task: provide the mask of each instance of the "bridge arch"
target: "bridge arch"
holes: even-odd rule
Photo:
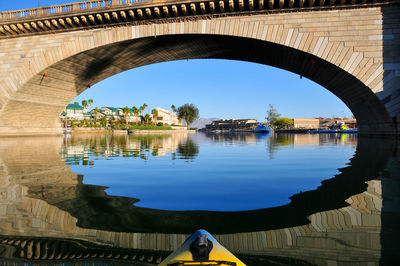
[[[359,29],[359,38],[347,34],[338,35],[328,27],[338,27],[335,22],[339,23],[342,16],[367,15],[382,19],[378,7],[369,9],[341,10],[340,14],[336,11],[319,11],[319,15],[299,13],[288,14],[270,14],[175,21],[154,24],[130,25],[107,28],[85,30],[46,35],[1,40],[0,47],[7,50],[7,55],[3,61],[12,67],[13,71],[2,80],[3,93],[0,97],[1,102],[0,117],[0,132],[54,132],[59,126],[58,116],[68,103],[87,88],[106,78],[126,70],[141,66],[159,62],[183,59],[212,58],[240,60],[270,65],[296,73],[312,80],[329,90],[341,99],[351,110],[357,118],[361,132],[366,133],[395,134],[392,116],[376,93],[382,91],[383,83],[382,55],[378,53],[368,53],[367,47],[376,44],[376,40],[367,43],[369,27]],[[318,21],[325,28],[318,31],[314,21]]]

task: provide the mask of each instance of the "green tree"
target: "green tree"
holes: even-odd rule
[[[145,102],[142,106],[143,107],[143,111],[145,111],[148,106]]]
[[[285,127],[292,126],[293,124],[293,120],[285,117],[284,118],[280,118],[276,120],[275,120],[273,125],[276,126],[281,127]]]
[[[180,106],[177,111],[177,112],[179,119],[182,119],[186,121],[188,128],[189,129],[190,129],[190,125],[194,122],[193,121],[199,117],[199,111],[197,107],[195,105],[191,104],[187,104]]]
[[[175,115],[177,111],[176,107],[174,106],[176,105],[171,105],[172,113]],[[171,116],[171,124],[173,124],[174,118],[174,116]]]
[[[88,102],[90,106],[90,110],[92,110],[93,100],[94,99],[89,99]]]
[[[82,105],[86,110],[87,105],[88,107],[88,102],[85,100],[82,101]]]
[[[144,108],[143,106],[144,105],[140,106],[139,110],[141,119],[141,123],[142,122],[144,121],[142,120]]]
[[[152,109],[151,113],[153,117],[153,121],[156,121],[156,119],[158,116],[158,110],[156,109]]]
[[[174,106],[176,105],[171,105],[172,112],[175,114],[177,111],[176,107]]]
[[[130,111],[129,107],[125,106],[123,109],[123,112],[125,116],[126,124],[127,126],[128,124],[128,117],[130,113]]]
[[[79,105],[79,103],[78,102],[74,102],[75,105]]]
[[[99,118],[98,117],[98,114],[100,111],[97,107],[94,109],[95,119]]]
[[[133,106],[132,109],[132,111],[136,118],[136,122],[138,122],[138,117],[140,113],[140,110],[135,106]]]
[[[273,125],[276,120],[280,118],[280,115],[272,104],[269,104],[269,109],[267,111],[267,117],[265,118],[270,125]]]
[[[148,122],[151,121],[151,116],[149,114],[145,114],[143,117],[143,120],[146,121],[146,124],[150,123]]]

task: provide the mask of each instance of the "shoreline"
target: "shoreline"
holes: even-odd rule
[[[74,128],[76,129],[71,129],[71,134],[78,134],[97,133],[101,134],[120,135],[129,135],[148,134],[166,134],[187,133],[195,133],[198,131],[194,130],[179,129],[165,130],[116,130],[100,128]]]

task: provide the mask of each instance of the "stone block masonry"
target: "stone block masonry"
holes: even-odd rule
[[[95,27],[88,22],[89,27],[49,31],[39,31],[35,34],[5,35],[0,39],[0,135],[11,135],[60,133],[58,115],[70,101],[89,87],[113,75],[129,69],[157,62],[194,58],[222,58],[262,63],[288,70],[311,79],[329,90],[341,99],[357,117],[360,133],[394,135],[399,134],[400,96],[400,60],[398,55],[400,40],[400,8],[395,2],[384,5],[368,5],[337,9],[306,9],[295,12],[240,12],[206,16],[190,13],[186,16],[173,17],[160,20],[147,18],[146,23],[121,23],[110,26]],[[129,14],[129,10],[123,9],[125,13]],[[102,13],[101,18],[106,19]]]

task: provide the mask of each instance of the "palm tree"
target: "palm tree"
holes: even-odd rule
[[[126,105],[123,109],[123,113],[125,114],[126,125],[128,125],[128,116],[130,112],[129,106],[128,108]]]
[[[88,102],[90,106],[90,110],[92,110],[93,100],[94,99],[89,99]]]
[[[136,124],[138,121],[138,115],[140,114],[140,110],[135,106],[133,106],[132,109],[132,111],[136,118]]]
[[[145,102],[143,105],[143,110],[147,110],[146,109],[148,106]]]
[[[82,105],[86,110],[87,105],[88,107],[88,102],[85,100],[82,101]]]
[[[100,110],[96,107],[94,110],[95,118],[96,120],[98,115],[98,114]]]
[[[153,116],[153,121],[156,121],[156,119],[158,116],[158,110],[156,109],[152,109],[151,113]]]
[[[190,126],[194,120],[198,118],[199,114],[199,110],[198,109],[195,105],[191,104],[186,104],[184,105],[179,107],[177,111],[179,119],[183,119],[186,121],[188,129],[190,129]]]
[[[147,114],[143,117],[146,122],[147,125],[148,123],[151,119],[151,116],[148,114]]]
[[[171,105],[172,113],[175,114],[176,114],[177,110],[175,106],[176,105]],[[171,116],[171,126],[173,123],[173,116]]]

